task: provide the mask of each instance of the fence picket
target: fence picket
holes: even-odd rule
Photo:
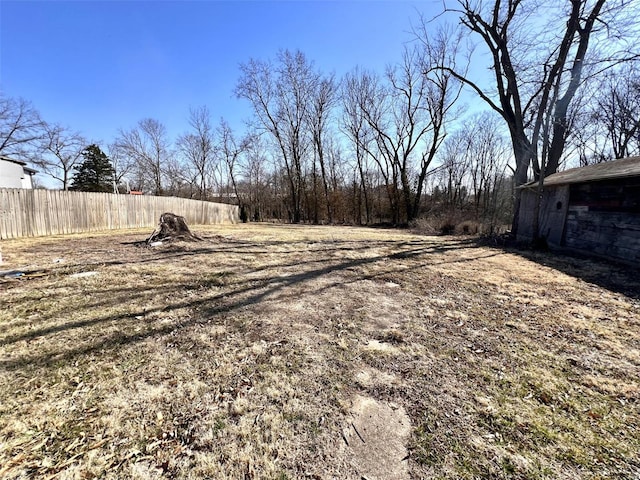
[[[189,225],[203,225],[225,223],[236,223],[239,219],[239,207],[232,205],[173,197],[135,196],[104,193],[14,189],[0,189],[0,239],[40,236],[117,229],[148,227],[155,227],[161,214],[168,211],[184,217]]]

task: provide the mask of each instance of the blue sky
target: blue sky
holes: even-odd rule
[[[0,86],[6,95],[30,100],[47,121],[69,126],[80,131],[91,140],[109,143],[120,128],[131,128],[142,118],[156,118],[166,125],[172,139],[187,129],[188,108],[207,104],[215,120],[224,116],[234,129],[243,130],[243,120],[250,115],[249,104],[234,97],[233,91],[239,75],[239,64],[253,58],[273,58],[279,49],[300,49],[322,70],[340,76],[357,65],[383,73],[385,65],[399,60],[403,44],[411,40],[411,22],[417,22],[420,13],[431,17],[443,7],[440,0],[413,2],[391,1],[312,2],[308,1],[235,1],[2,1],[0,5]]]

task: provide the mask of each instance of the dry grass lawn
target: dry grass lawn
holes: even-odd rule
[[[334,227],[239,225],[192,229],[206,240],[143,249],[132,244],[150,234],[144,231],[2,241],[3,270],[17,269],[26,273],[20,278],[0,278],[0,478],[368,479],[475,478],[640,479],[640,285],[634,271],[600,262],[485,247],[466,237],[423,237],[400,231]]]

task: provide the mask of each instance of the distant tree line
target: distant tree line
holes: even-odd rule
[[[340,78],[319,70],[301,51],[281,50],[273,59],[250,59],[241,65],[234,94],[252,106],[253,115],[245,132],[235,132],[223,118],[215,123],[206,105],[188,111],[188,130],[172,139],[160,119],[143,118],[135,125],[121,128],[111,142],[89,141],[71,128],[43,121],[30,101],[0,96],[0,154],[31,160],[35,167],[59,181],[63,188],[138,191],[239,204],[243,220],[262,221],[403,225],[426,219],[439,229],[469,220],[491,227],[512,222],[517,226],[518,186],[563,168],[640,154],[640,77],[636,22],[627,0],[568,0],[563,2],[519,0],[485,2],[458,0],[445,2],[444,17],[455,21],[448,25],[424,19],[413,25],[414,38],[401,53],[399,61],[381,73],[356,68]],[[99,167],[100,182],[91,182]],[[489,81],[477,73],[490,71]]]

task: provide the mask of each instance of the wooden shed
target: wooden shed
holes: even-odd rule
[[[545,238],[550,247],[564,248],[591,253],[640,265],[640,157],[632,157],[568,170],[551,175],[544,179],[542,200],[539,212],[539,235]],[[538,182],[532,182],[523,186],[518,227],[518,240],[530,240],[533,235],[533,218],[538,188]]]

